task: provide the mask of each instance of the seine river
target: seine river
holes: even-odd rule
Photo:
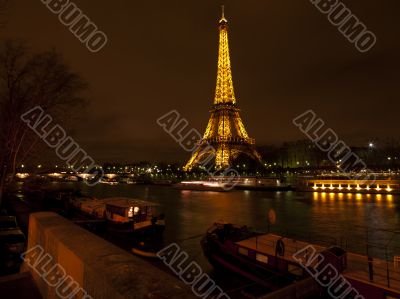
[[[126,185],[109,186],[100,184],[94,187],[88,187],[82,183],[81,188],[83,193],[97,198],[114,197],[131,197],[151,201],[159,204],[158,208],[159,212],[165,213],[167,226],[164,239],[167,243],[179,241],[180,245],[191,255],[192,259],[197,261],[207,270],[211,269],[201,252],[199,234],[204,233],[215,221],[222,221],[249,226],[261,231],[268,231],[268,214],[274,212],[276,220],[271,226],[271,231],[305,240],[317,240],[331,243],[336,242],[354,252],[365,254],[367,235],[368,242],[378,246],[369,246],[369,251],[373,256],[384,258],[386,254],[384,247],[388,246],[387,255],[392,256],[396,251],[393,247],[397,247],[397,255],[400,253],[400,208],[398,195],[372,195],[350,194],[316,193],[237,191],[226,193],[189,191],[179,190],[164,186]],[[394,230],[399,231],[397,235],[389,231]]]

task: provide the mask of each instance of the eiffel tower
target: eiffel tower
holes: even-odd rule
[[[239,155],[244,154],[256,161],[261,162],[261,157],[255,148],[255,140],[250,138],[244,126],[240,116],[234,91],[231,66],[228,39],[228,22],[225,17],[224,8],[222,6],[222,17],[219,22],[219,47],[218,70],[216,90],[214,104],[211,111],[211,116],[205,133],[200,141],[196,150],[183,169],[189,172],[193,167],[201,165],[203,161],[208,161],[209,158],[215,159],[215,167],[218,169],[227,169]]]

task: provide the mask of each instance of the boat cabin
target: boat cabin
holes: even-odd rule
[[[128,198],[114,198],[106,201],[105,210],[106,208],[106,218],[112,222],[123,223],[128,223],[132,222],[134,223],[138,223],[150,220],[153,217],[154,209],[157,204],[141,200]]]

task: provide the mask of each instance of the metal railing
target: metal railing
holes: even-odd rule
[[[347,251],[347,268],[345,275],[371,282],[381,286],[391,288],[396,290],[400,290],[400,247],[392,244],[396,237],[400,238],[400,231],[376,228],[372,229],[364,226],[352,226],[353,232],[362,229],[366,236],[365,249],[365,253],[361,254],[357,253],[352,253],[349,246],[348,238],[343,237],[339,238],[317,236],[306,238],[294,238],[290,236],[283,238],[292,242],[285,242],[285,250],[284,257],[291,257],[300,250],[305,248],[304,243],[316,246],[319,252],[326,248],[333,246],[338,246]],[[272,252],[276,252],[277,240],[267,240],[261,237],[254,239],[256,249],[262,249],[263,246],[270,248]],[[386,238],[382,244],[378,244],[370,241],[370,236],[371,232],[375,232],[385,233]],[[297,239],[302,239],[297,245],[293,246]],[[306,256],[315,252],[306,253]]]

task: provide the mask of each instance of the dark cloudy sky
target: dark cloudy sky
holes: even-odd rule
[[[148,1],[127,0],[99,1],[79,0],[73,1],[108,35],[109,43],[101,52],[95,54],[88,51],[64,25],[38,0],[16,0],[9,14],[9,22],[2,32],[3,36],[26,40],[37,51],[55,48],[63,54],[67,63],[90,83],[90,105],[81,122],[76,125],[76,141],[98,161],[113,160],[123,161],[152,160],[185,160],[188,156],[156,123],[156,119],[175,108],[189,121],[190,126],[204,133],[214,95],[216,74],[218,31],[217,27],[222,1],[203,0],[199,1],[156,0]],[[292,123],[293,118],[308,109],[313,109],[348,143],[363,143],[374,137],[400,137],[399,126],[400,33],[399,0],[348,0],[343,2],[377,35],[378,43],[369,53],[359,53],[321,13],[307,0],[225,0],[226,11],[230,26],[230,41],[235,89],[246,128],[259,145],[305,138]]]

